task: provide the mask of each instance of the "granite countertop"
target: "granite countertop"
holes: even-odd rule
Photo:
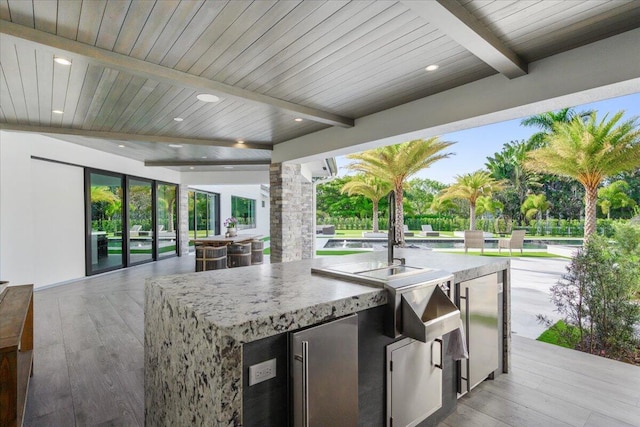
[[[311,267],[320,267],[369,260],[386,261],[386,250],[364,254],[316,259],[203,272],[147,279],[147,286],[158,286],[164,298],[211,323],[220,333],[240,343],[249,342],[280,333],[319,323],[323,321],[385,304],[388,293],[383,289],[311,274]],[[445,254],[415,249],[397,249],[395,255],[406,258],[407,265],[419,267],[429,267],[453,273],[456,283],[509,268],[509,258],[494,258]]]

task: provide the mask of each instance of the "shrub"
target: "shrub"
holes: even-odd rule
[[[580,337],[577,346],[580,350],[622,360],[633,361],[640,355],[637,338],[634,334],[634,327],[640,320],[640,306],[632,301],[633,295],[637,288],[639,270],[637,264],[614,249],[618,244],[600,236],[592,236],[571,262],[561,280],[551,288],[552,301],[560,314],[564,315],[564,322],[578,328]]]

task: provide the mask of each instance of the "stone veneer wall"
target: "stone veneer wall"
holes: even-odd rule
[[[183,256],[188,255],[189,249],[189,229],[188,222],[189,218],[188,205],[188,195],[189,189],[187,185],[180,184],[179,187],[179,198],[178,203],[179,219],[178,226],[179,246],[178,255]]]
[[[314,249],[312,192],[313,184],[305,179],[300,172],[301,165],[276,163],[270,165],[270,241],[271,253],[270,258],[272,263],[283,262],[312,258]]]
[[[302,259],[310,259],[314,257],[315,249],[315,230],[313,218],[315,211],[313,204],[315,200],[312,193],[314,190],[314,185],[301,176],[301,195],[300,206],[302,214],[302,221],[301,228],[302,232],[301,236],[302,252]]]

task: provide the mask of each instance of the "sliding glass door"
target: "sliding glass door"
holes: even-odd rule
[[[86,168],[85,176],[86,234],[85,238],[86,274],[91,275],[176,255],[178,250],[178,185],[166,183]]]
[[[157,183],[157,190],[156,202],[157,210],[157,223],[156,230],[157,238],[158,258],[163,258],[177,254],[177,230],[178,226],[177,217],[177,185],[173,184]]]
[[[85,241],[87,274],[89,275],[121,268],[124,266],[123,235],[123,176],[104,172],[96,172],[85,170],[85,191],[87,200],[86,227],[86,236]]]
[[[217,193],[211,193],[199,191],[189,191],[188,196],[188,213],[189,235],[190,239],[200,238],[220,234],[220,195]],[[193,244],[189,243],[190,247]]]
[[[127,235],[128,261],[128,265],[134,265],[153,260],[154,235],[153,218],[153,190],[152,181],[135,178],[128,178],[127,207],[127,218],[129,226]]]

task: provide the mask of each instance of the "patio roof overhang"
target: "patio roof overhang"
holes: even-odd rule
[[[320,157],[341,155],[418,138],[424,138],[591,102],[640,92],[640,28],[598,42],[531,63],[528,74],[519,78],[510,80],[499,74],[357,119],[353,129],[330,128],[275,145],[272,156],[274,162],[307,161]]]
[[[638,90],[638,47],[629,43],[639,39],[640,3],[636,1],[596,2],[493,1],[477,0],[317,2],[313,1],[120,2],[26,1],[0,3],[0,129],[47,134],[59,139],[187,173],[196,165],[198,172],[224,172],[224,167],[232,164],[235,172],[266,172],[269,162],[314,160],[361,149],[525,115]],[[219,101],[207,105],[195,98],[202,91],[219,97]],[[71,66],[53,62],[60,56],[71,60]],[[432,63],[441,66],[436,72],[424,71]]]

